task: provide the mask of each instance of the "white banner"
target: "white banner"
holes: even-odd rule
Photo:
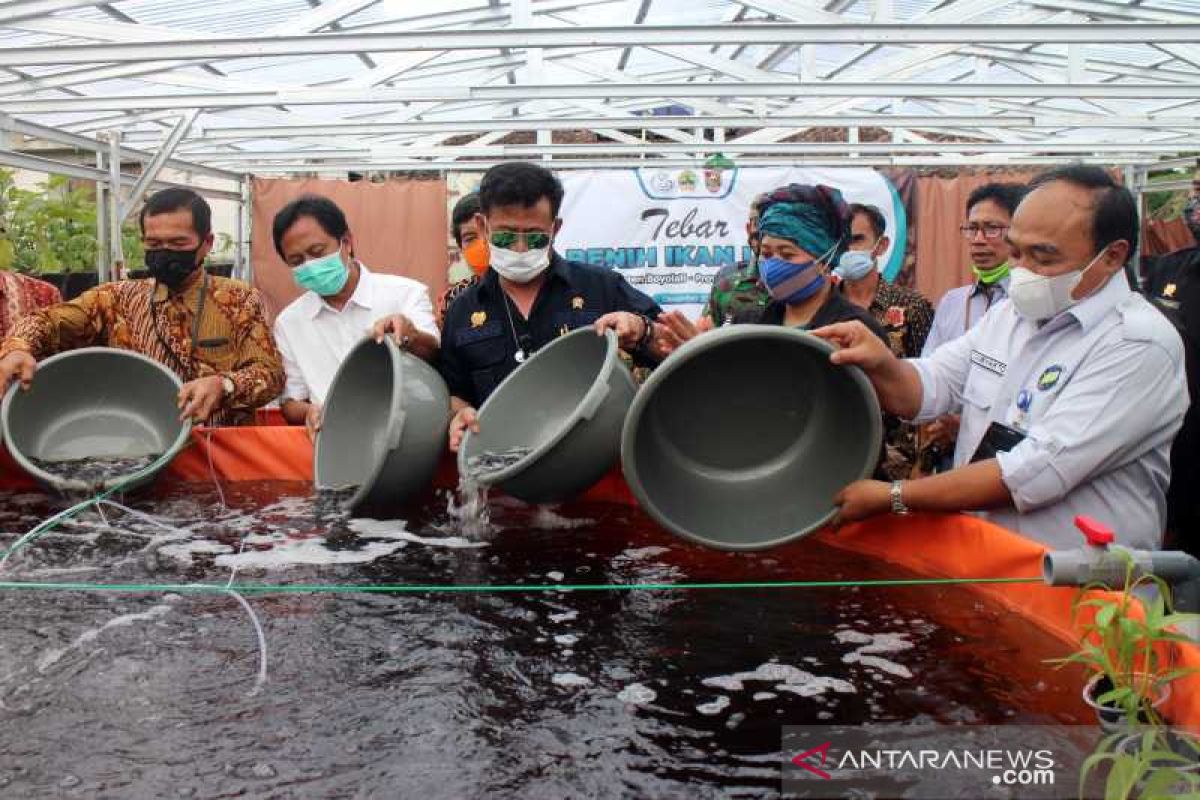
[[[822,169],[790,168],[697,168],[676,169],[653,168],[559,173],[566,191],[561,213],[563,225],[554,245],[567,259],[618,269],[635,286],[660,303],[697,317],[707,299],[713,278],[722,267],[750,259],[746,228],[749,205],[755,196],[790,183],[825,184],[840,189],[846,202],[874,205],[886,216],[890,248],[880,261],[883,275],[890,279],[900,270],[906,245],[907,220],[903,206],[890,180],[870,168]]]

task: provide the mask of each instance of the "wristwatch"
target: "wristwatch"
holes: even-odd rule
[[[231,377],[225,374],[222,378],[222,384],[224,393],[226,397],[232,396],[236,388],[234,383]]]
[[[896,515],[908,515],[910,512],[909,508],[904,504],[902,497],[902,480],[896,480],[892,482],[890,490],[891,508],[891,512]]]

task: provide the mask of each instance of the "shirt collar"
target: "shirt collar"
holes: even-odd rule
[[[556,251],[551,251],[550,262],[546,272],[546,282],[556,279],[563,281],[569,288],[574,288],[573,274],[568,261],[560,256]],[[479,293],[482,300],[485,295],[500,291],[499,276],[490,266],[479,283]]]
[[[993,300],[1002,299],[1008,297],[1008,289],[1010,281],[1010,275],[1007,275],[998,281],[986,288],[981,282],[977,281],[971,288],[970,295],[985,294],[988,287],[994,293]]]
[[[152,290],[152,299],[158,303],[164,302],[172,296],[183,297],[193,290],[206,273],[203,267],[194,270],[177,290],[172,291],[164,284],[151,278]]]
[[[1122,303],[1132,294],[1124,270],[1113,275],[1105,285],[1091,295],[1072,306],[1064,316],[1071,316],[1077,321],[1085,334],[1091,330],[1112,310]]]
[[[357,286],[342,311],[347,307],[354,304],[368,310],[373,308],[373,294],[371,284],[371,273],[361,261],[356,261],[360,271]],[[327,301],[315,293],[311,293],[315,302],[311,303],[311,316],[314,320],[324,311],[335,314],[342,313],[329,305]]]

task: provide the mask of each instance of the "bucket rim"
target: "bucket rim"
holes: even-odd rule
[[[34,477],[60,491],[102,491],[110,489],[128,479],[129,475],[118,476],[95,483],[74,479],[68,479],[38,468],[8,437],[4,440],[9,453],[21,468]],[[182,388],[183,382],[177,374],[159,362],[139,352],[118,348],[97,346],[67,350],[38,361],[37,371],[72,358],[95,355],[116,355],[139,360],[153,367],[168,377],[177,390]],[[8,430],[11,407],[21,389],[14,381],[8,388],[0,405],[0,432]],[[183,422],[177,436],[158,458],[173,457],[185,446],[192,432],[192,422],[188,420]]]
[[[501,484],[519,475],[535,464],[546,453],[558,444],[574,429],[580,418],[580,410],[595,402],[595,396],[610,393],[609,381],[615,368],[620,366],[618,339],[614,330],[608,329],[604,331],[605,349],[604,359],[591,386],[552,436],[517,462],[495,471],[472,475],[467,468],[467,445],[473,435],[471,431],[467,431],[460,445],[456,460],[459,475],[469,475],[481,485],[494,485]],[[481,423],[488,408],[505,387],[524,368],[564,341],[576,336],[597,335],[590,325],[573,330],[553,340],[507,376],[496,388],[478,410],[478,417]],[[627,376],[631,384],[633,377]]]
[[[731,340],[754,338],[782,340],[804,345],[829,357],[836,349],[833,345],[805,330],[783,326],[756,324],[739,324],[721,327],[697,336],[682,345],[653,371],[635,395],[623,425],[621,440],[621,468],[627,484],[643,510],[670,532],[687,540],[712,548],[729,551],[755,551],[769,549],[813,534],[825,527],[837,514],[837,507],[833,506],[823,515],[804,528],[785,533],[770,539],[748,543],[736,543],[707,538],[683,527],[662,511],[646,491],[634,457],[633,439],[638,426],[659,385],[668,380],[672,374],[703,352],[729,344]],[[882,412],[874,388],[864,372],[856,366],[837,366],[841,370],[845,370],[866,400],[871,411],[868,434],[870,441],[877,444],[867,454],[854,480],[866,478],[872,474],[879,458],[878,451],[883,435]]]
[[[371,346],[384,346],[391,364],[391,393],[389,399],[388,429],[379,433],[385,437],[391,432],[391,438],[396,444],[383,449],[370,467],[368,476],[357,488],[354,494],[342,504],[350,510],[361,504],[374,489],[387,461],[399,447],[405,423],[402,388],[404,367],[401,352],[391,336],[385,336],[381,343],[368,334],[353,346],[343,359],[331,382],[322,415],[328,411],[329,403],[340,380],[357,353]],[[317,490],[335,490],[343,487],[323,485],[318,474],[321,450],[325,429],[323,425],[314,442],[313,463],[313,485]],[[393,432],[390,427],[394,424],[399,427]]]

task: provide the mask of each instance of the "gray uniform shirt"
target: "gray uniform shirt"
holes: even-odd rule
[[[911,360],[921,376],[923,395],[918,421],[930,420],[961,406],[962,416],[954,462],[956,468],[969,462],[991,422],[997,421],[1024,432],[1025,439],[998,458],[1003,480],[1011,493],[1015,507],[985,513],[995,523],[1056,548],[1076,548],[1084,542],[1074,525],[1075,515],[1089,515],[1113,528],[1120,543],[1135,547],[1159,548],[1165,521],[1165,495],[1170,475],[1169,452],[1188,405],[1181,339],[1167,320],[1140,296],[1131,291],[1122,273],[1117,275],[1097,292],[1040,326],[1021,317],[1009,299],[992,308],[971,331],[938,349],[933,357]]]
[[[1008,296],[1009,277],[1005,277],[993,285],[990,297],[979,288],[978,283],[958,287],[947,292],[938,303],[932,324],[921,353],[921,357],[929,357],[942,345],[961,336],[980,321],[991,308],[997,305]]]

